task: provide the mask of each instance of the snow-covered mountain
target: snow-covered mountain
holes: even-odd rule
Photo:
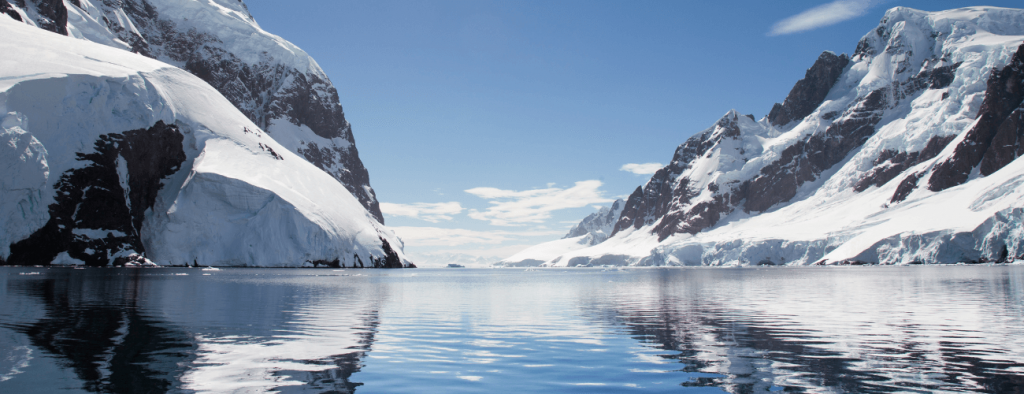
[[[612,233],[625,205],[625,201],[618,199],[609,207],[602,207],[596,212],[589,215],[571,229],[562,239],[531,247],[500,261],[495,265],[510,267],[522,267],[537,266],[550,262],[556,263],[560,255],[570,251],[580,250],[604,242]]]
[[[0,31],[0,161],[6,173],[0,180],[0,264],[78,263],[106,265],[138,252],[161,264],[273,266],[325,265],[396,267],[407,265],[401,240],[378,220],[368,184],[350,183],[331,168],[354,174],[347,161],[332,168],[309,158],[300,148],[316,143],[347,154],[358,163],[348,126],[344,121],[336,94],[324,77],[311,84],[310,76],[323,76],[313,60],[287,42],[258,30],[239,1],[107,1],[99,9],[87,0],[64,2],[66,13],[55,12],[57,1],[0,2]],[[238,70],[263,82],[265,90],[249,90],[231,100],[216,89],[231,90],[199,78],[194,59],[168,63],[155,59],[175,53],[218,53],[208,69],[215,78],[228,70]],[[188,25],[157,19],[143,21],[124,17],[133,3],[150,15],[188,14]],[[257,74],[249,64],[265,64],[281,74]],[[174,41],[167,38],[176,31],[200,41]],[[258,105],[249,108],[236,99],[250,94]],[[239,89],[252,87],[238,74],[231,78]],[[120,34],[109,42],[97,43],[105,32]],[[162,42],[142,31],[162,31]],[[284,76],[282,80],[261,79],[260,75]],[[143,51],[146,47],[150,58],[126,50]],[[243,55],[257,63],[236,62]],[[177,46],[197,44],[184,50]]]
[[[829,264],[854,263],[902,264],[1008,260],[1024,254],[1024,160],[1016,160],[1024,151],[1024,10],[987,7],[975,7],[930,13],[897,6],[887,11],[878,26],[859,41],[852,56],[823,53],[781,103],[760,121],[730,110],[716,124],[679,145],[671,162],[628,198],[607,241],[584,248],[571,247],[562,240],[536,246],[501,262],[511,265],[523,262],[533,251],[563,249],[542,264],[564,266],[589,264],[678,265]]]
[[[603,242],[612,232],[622,211],[625,204],[623,200],[620,199],[613,202],[612,207],[602,207],[596,212],[589,215],[571,229],[563,238],[571,238],[590,235],[591,245]]]
[[[0,0],[0,10],[13,18],[49,31],[130,51],[165,62],[190,72],[213,86],[240,111],[280,144],[329,174],[344,185],[379,222],[385,223],[374,192],[370,186],[368,173],[359,158],[350,124],[346,121],[336,89],[314,60],[295,45],[260,28],[241,0]]]

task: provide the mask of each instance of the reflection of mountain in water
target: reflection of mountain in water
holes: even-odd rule
[[[634,301],[598,302],[587,307],[596,317],[626,327],[630,336],[647,346],[664,350],[660,357],[683,364],[680,370],[700,376],[680,384],[687,387],[702,386],[719,387],[731,393],[750,393],[783,390],[787,392],[809,392],[878,393],[914,391],[927,392],[943,390],[1010,393],[1024,393],[1024,376],[1017,372],[1024,369],[1024,363],[1011,344],[1002,344],[987,331],[966,330],[948,322],[949,326],[928,326],[911,317],[903,321],[882,322],[884,314],[862,315],[841,310],[825,311],[803,310],[791,306],[778,309],[790,312],[779,314],[742,306],[749,294],[735,294],[732,303],[701,295],[715,292],[698,282],[684,279],[680,283],[660,284],[644,290],[631,289]],[[983,287],[999,293],[992,302],[1014,299],[1014,285],[1005,277]],[[885,331],[859,332],[860,323],[873,319],[885,327]],[[762,290],[751,285],[739,292],[752,293]],[[845,327],[830,324],[849,319]],[[816,305],[829,305],[829,300],[816,300]],[[949,316],[935,316],[941,321]]]
[[[381,287],[357,279],[338,281],[336,277],[319,277],[283,274],[266,282],[254,276],[240,276],[236,279],[204,287],[204,297],[218,300],[218,309],[202,306],[209,315],[203,325],[233,324],[228,330],[208,332],[197,336],[196,358],[181,379],[184,389],[208,392],[230,392],[234,391],[295,393],[304,392],[352,393],[363,384],[351,381],[351,376],[362,368],[364,358],[374,341],[378,323],[377,312],[387,293]]]
[[[318,360],[299,360],[303,364],[323,366],[327,369],[316,371],[306,371],[288,370],[275,372],[274,376],[289,376],[294,379],[307,383],[303,386],[290,386],[276,387],[275,391],[286,393],[313,391],[332,394],[353,393],[362,383],[350,381],[351,376],[362,368],[365,356],[370,351],[379,323],[377,312],[373,312],[364,317],[368,320],[365,327],[365,331],[361,332],[359,344],[348,348],[352,352],[334,355]]]
[[[62,364],[72,369],[83,382],[85,390],[96,392],[135,393],[165,392],[174,387],[191,357],[194,347],[188,334],[157,319],[144,315],[136,308],[135,299],[140,282],[136,280],[107,280],[100,284],[106,294],[123,294],[125,298],[109,300],[85,299],[82,295],[82,277],[66,276],[61,278],[16,283],[12,290],[39,298],[44,304],[46,316],[35,323],[7,327],[27,335],[33,345],[63,360]]]
[[[27,336],[31,346],[54,356],[59,366],[72,370],[86,391],[120,393],[272,391],[281,392],[353,393],[362,384],[349,380],[360,369],[377,333],[379,302],[386,294],[358,284],[318,281],[302,275],[256,284],[245,274],[200,285],[195,276],[173,276],[169,271],[127,270],[48,270],[44,277],[8,282],[7,296],[38,300],[46,314],[20,323],[0,323],[2,327]],[[317,284],[331,287],[313,289]]]
[[[674,307],[681,301],[666,299],[658,310],[630,311],[618,312],[617,323],[625,325],[633,338],[649,346],[668,351],[660,356],[683,364],[682,371],[704,375],[680,384],[687,387],[708,386],[722,388],[732,393],[766,392],[785,388],[787,392],[805,392],[804,387],[832,387],[841,392],[867,392],[880,390],[874,383],[884,379],[869,373],[860,372],[849,367],[854,360],[839,353],[812,346],[825,341],[811,337],[813,332],[753,326],[747,323],[709,317],[716,312],[712,310],[680,310]],[[789,384],[780,387],[780,378]]]

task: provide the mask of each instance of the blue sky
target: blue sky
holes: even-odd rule
[[[407,254],[450,252],[505,257],[529,245],[562,237],[571,225],[616,198],[623,198],[649,179],[650,163],[667,164],[679,143],[707,128],[731,108],[759,118],[784,97],[823,50],[850,54],[861,37],[876,26],[886,9],[897,6],[936,10],[978,5],[1020,7],[1019,1],[723,1],[483,1],[395,1],[293,0],[289,2],[248,0],[249,10],[264,29],[292,41],[313,56],[335,84],[389,225],[405,240]]]

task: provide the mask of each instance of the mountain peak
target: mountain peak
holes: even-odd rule
[[[875,264],[944,263],[1005,259],[1008,255],[1024,257],[1024,233],[1012,231],[1024,219],[1024,191],[1018,185],[1024,166],[1024,93],[1024,10],[989,7],[971,7],[932,13],[899,6],[887,11],[878,26],[861,39],[852,57],[823,51],[781,104],[776,104],[764,121],[755,122],[731,109],[709,128],[692,136],[676,149],[672,162],[629,196],[611,237],[599,245],[582,249],[573,245],[544,265],[623,264],[748,265],[767,260],[799,264],[871,263]],[[537,249],[553,249],[554,243]]]

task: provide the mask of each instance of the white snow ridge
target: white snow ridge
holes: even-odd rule
[[[377,203],[368,186],[349,187],[330,172],[342,164],[323,167],[296,152],[299,139],[347,149],[344,133],[322,137],[265,133],[266,122],[254,123],[252,113],[244,113],[217,89],[189,72],[159,60],[129,52],[132,43],[110,34],[113,30],[126,37],[145,29],[114,11],[104,16],[88,1],[63,4],[70,10],[64,35],[45,30],[44,9],[16,10],[0,16],[0,139],[0,158],[5,174],[0,181],[0,263],[19,264],[117,264],[140,252],[159,265],[250,266],[297,266],[326,264],[350,267],[408,267],[400,239],[376,219],[368,207]],[[239,23],[225,27],[239,35],[238,24],[255,26],[241,2],[233,1],[194,2],[193,23],[203,23],[204,18],[235,18]],[[272,56],[283,57],[300,50],[283,42]],[[302,52],[303,70],[317,73],[320,69]],[[258,56],[248,48],[237,48],[240,56]],[[24,23],[7,16],[19,14]],[[244,39],[227,46],[244,45]],[[347,122],[339,130],[348,133]]]
[[[679,146],[672,161],[628,198],[608,239],[595,245],[565,239],[539,245],[497,263],[501,265],[579,266],[584,265],[730,265],[891,264],[1008,262],[1024,258],[1024,160],[1017,160],[1024,150],[1024,10],[988,7],[974,7],[938,12],[926,12],[900,7],[887,10],[878,27],[863,37],[852,56],[823,53],[785,100],[759,121],[731,110],[713,126]]]

